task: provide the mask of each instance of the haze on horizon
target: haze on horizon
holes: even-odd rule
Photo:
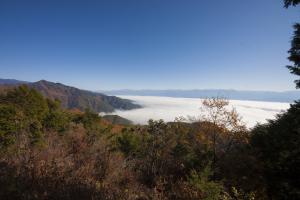
[[[232,0],[228,1],[192,0],[188,3],[179,0],[153,1],[120,0],[91,2],[56,0],[52,1],[19,1],[16,5],[15,1],[3,0],[0,4],[0,78],[12,78],[28,81],[36,81],[44,79],[90,90],[133,89],[213,89],[262,90],[282,91],[294,89],[293,81],[295,77],[284,67],[290,63],[286,59],[293,30],[292,26],[299,17],[299,8],[284,9],[282,3],[272,0],[260,0],[246,1]]]

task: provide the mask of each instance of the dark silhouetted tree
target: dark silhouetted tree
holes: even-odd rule
[[[284,5],[287,9],[289,6],[295,6],[300,3],[300,0],[284,0]]]
[[[288,59],[295,64],[288,66],[287,66],[291,73],[296,74],[294,75],[300,76],[300,24],[298,23],[297,22],[294,26],[294,34],[293,38],[291,42],[291,49],[288,51],[290,55],[288,58]],[[300,88],[300,80],[295,80],[296,86],[298,88]]]
[[[293,75],[294,74],[300,77],[300,24],[298,23],[297,22],[294,26],[294,33],[293,38],[291,42],[291,47],[289,51],[287,52],[290,54],[288,58],[293,64],[288,66],[287,67]],[[290,6],[295,6],[300,3],[300,0],[284,0],[284,5],[287,9]],[[300,88],[300,80],[295,80],[296,86],[296,88]]]
[[[267,185],[268,195],[270,199],[300,199],[300,141],[300,101],[298,101],[294,104],[292,104],[290,109],[286,112],[278,116],[276,120],[271,120],[266,124],[257,126],[253,131],[253,135],[251,141],[251,145],[255,150],[257,158],[259,158],[263,164],[264,171],[264,175]],[[288,59],[295,65],[288,67],[293,74],[300,76],[300,24],[294,24],[295,29],[293,38],[291,42],[291,49],[288,51],[290,55]],[[286,8],[290,6],[296,6],[300,1],[298,0],[285,0],[284,3]],[[296,87],[300,89],[300,80],[295,80]]]
[[[268,185],[268,192],[271,199],[300,199],[300,126],[300,103],[296,103],[285,113],[281,115],[275,120],[270,121],[268,124],[257,126],[253,131],[252,141],[251,143],[255,150],[257,156],[264,164],[264,176]]]

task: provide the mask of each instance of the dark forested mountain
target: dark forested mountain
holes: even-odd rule
[[[132,121],[129,120],[125,118],[121,117],[117,115],[104,115],[102,118],[108,121],[113,124],[128,125],[132,124]]]
[[[292,102],[300,98],[300,91],[287,91],[283,92],[265,91],[244,91],[234,90],[212,89],[206,89],[184,90],[177,90],[123,90],[101,91],[101,92],[108,95],[126,95],[149,96],[157,96],[174,97],[197,98],[203,98],[216,97],[216,96],[225,98],[229,99],[242,100],[267,101],[280,102]]]
[[[140,106],[127,99],[123,99],[113,96],[108,96],[100,93],[90,92],[92,91],[81,90],[77,88],[64,85],[60,83],[55,83],[43,80],[31,83],[26,82],[27,85],[37,90],[45,96],[51,99],[57,99],[61,101],[62,107],[70,109],[75,109],[84,110],[88,108],[95,112],[111,112],[117,109],[129,110],[130,109],[140,108]],[[11,89],[13,84],[6,84],[1,85],[0,87],[2,91],[7,88]]]

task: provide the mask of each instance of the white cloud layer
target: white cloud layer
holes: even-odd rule
[[[201,114],[201,105],[202,100],[195,98],[181,98],[165,97],[143,96],[119,96],[119,97],[132,100],[138,104],[142,105],[144,108],[126,111],[118,110],[109,114],[115,114],[128,119],[138,124],[146,124],[149,119],[153,119],[155,120],[162,119],[167,122],[174,121],[176,117],[185,117],[190,116],[198,118]],[[274,119],[277,114],[289,108],[290,107],[289,103],[266,102],[254,101],[230,100],[230,107],[235,108],[242,118],[243,122],[245,122],[248,128],[253,127],[257,123],[264,123],[268,119]]]

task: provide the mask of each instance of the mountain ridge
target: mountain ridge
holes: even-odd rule
[[[86,109],[90,109],[94,112],[112,112],[117,109],[123,110],[127,110],[134,109],[142,107],[134,103],[130,100],[124,99],[118,97],[105,95],[100,93],[84,90],[79,89],[74,87],[65,85],[61,83],[56,83],[44,80],[41,80],[36,82],[25,82],[21,81],[19,82],[15,82],[12,84],[7,83],[1,84],[1,80],[0,83],[1,87],[1,91],[9,90],[17,86],[24,84],[31,88],[33,88],[40,92],[44,96],[52,100],[57,99],[61,102],[62,107],[68,109],[78,109],[82,111]]]
[[[13,79],[1,79],[0,77],[0,85],[14,85],[23,84],[27,84],[31,82],[24,81]]]
[[[234,100],[247,100],[260,101],[283,102],[292,102],[300,98],[300,91],[285,91],[281,92],[271,91],[239,90],[229,89],[202,89],[182,90],[178,89],[162,90],[151,90],[153,89],[137,90],[124,89],[120,90],[100,91],[103,93],[109,95],[124,95],[147,96],[155,96],[172,97],[195,98],[221,97]]]

